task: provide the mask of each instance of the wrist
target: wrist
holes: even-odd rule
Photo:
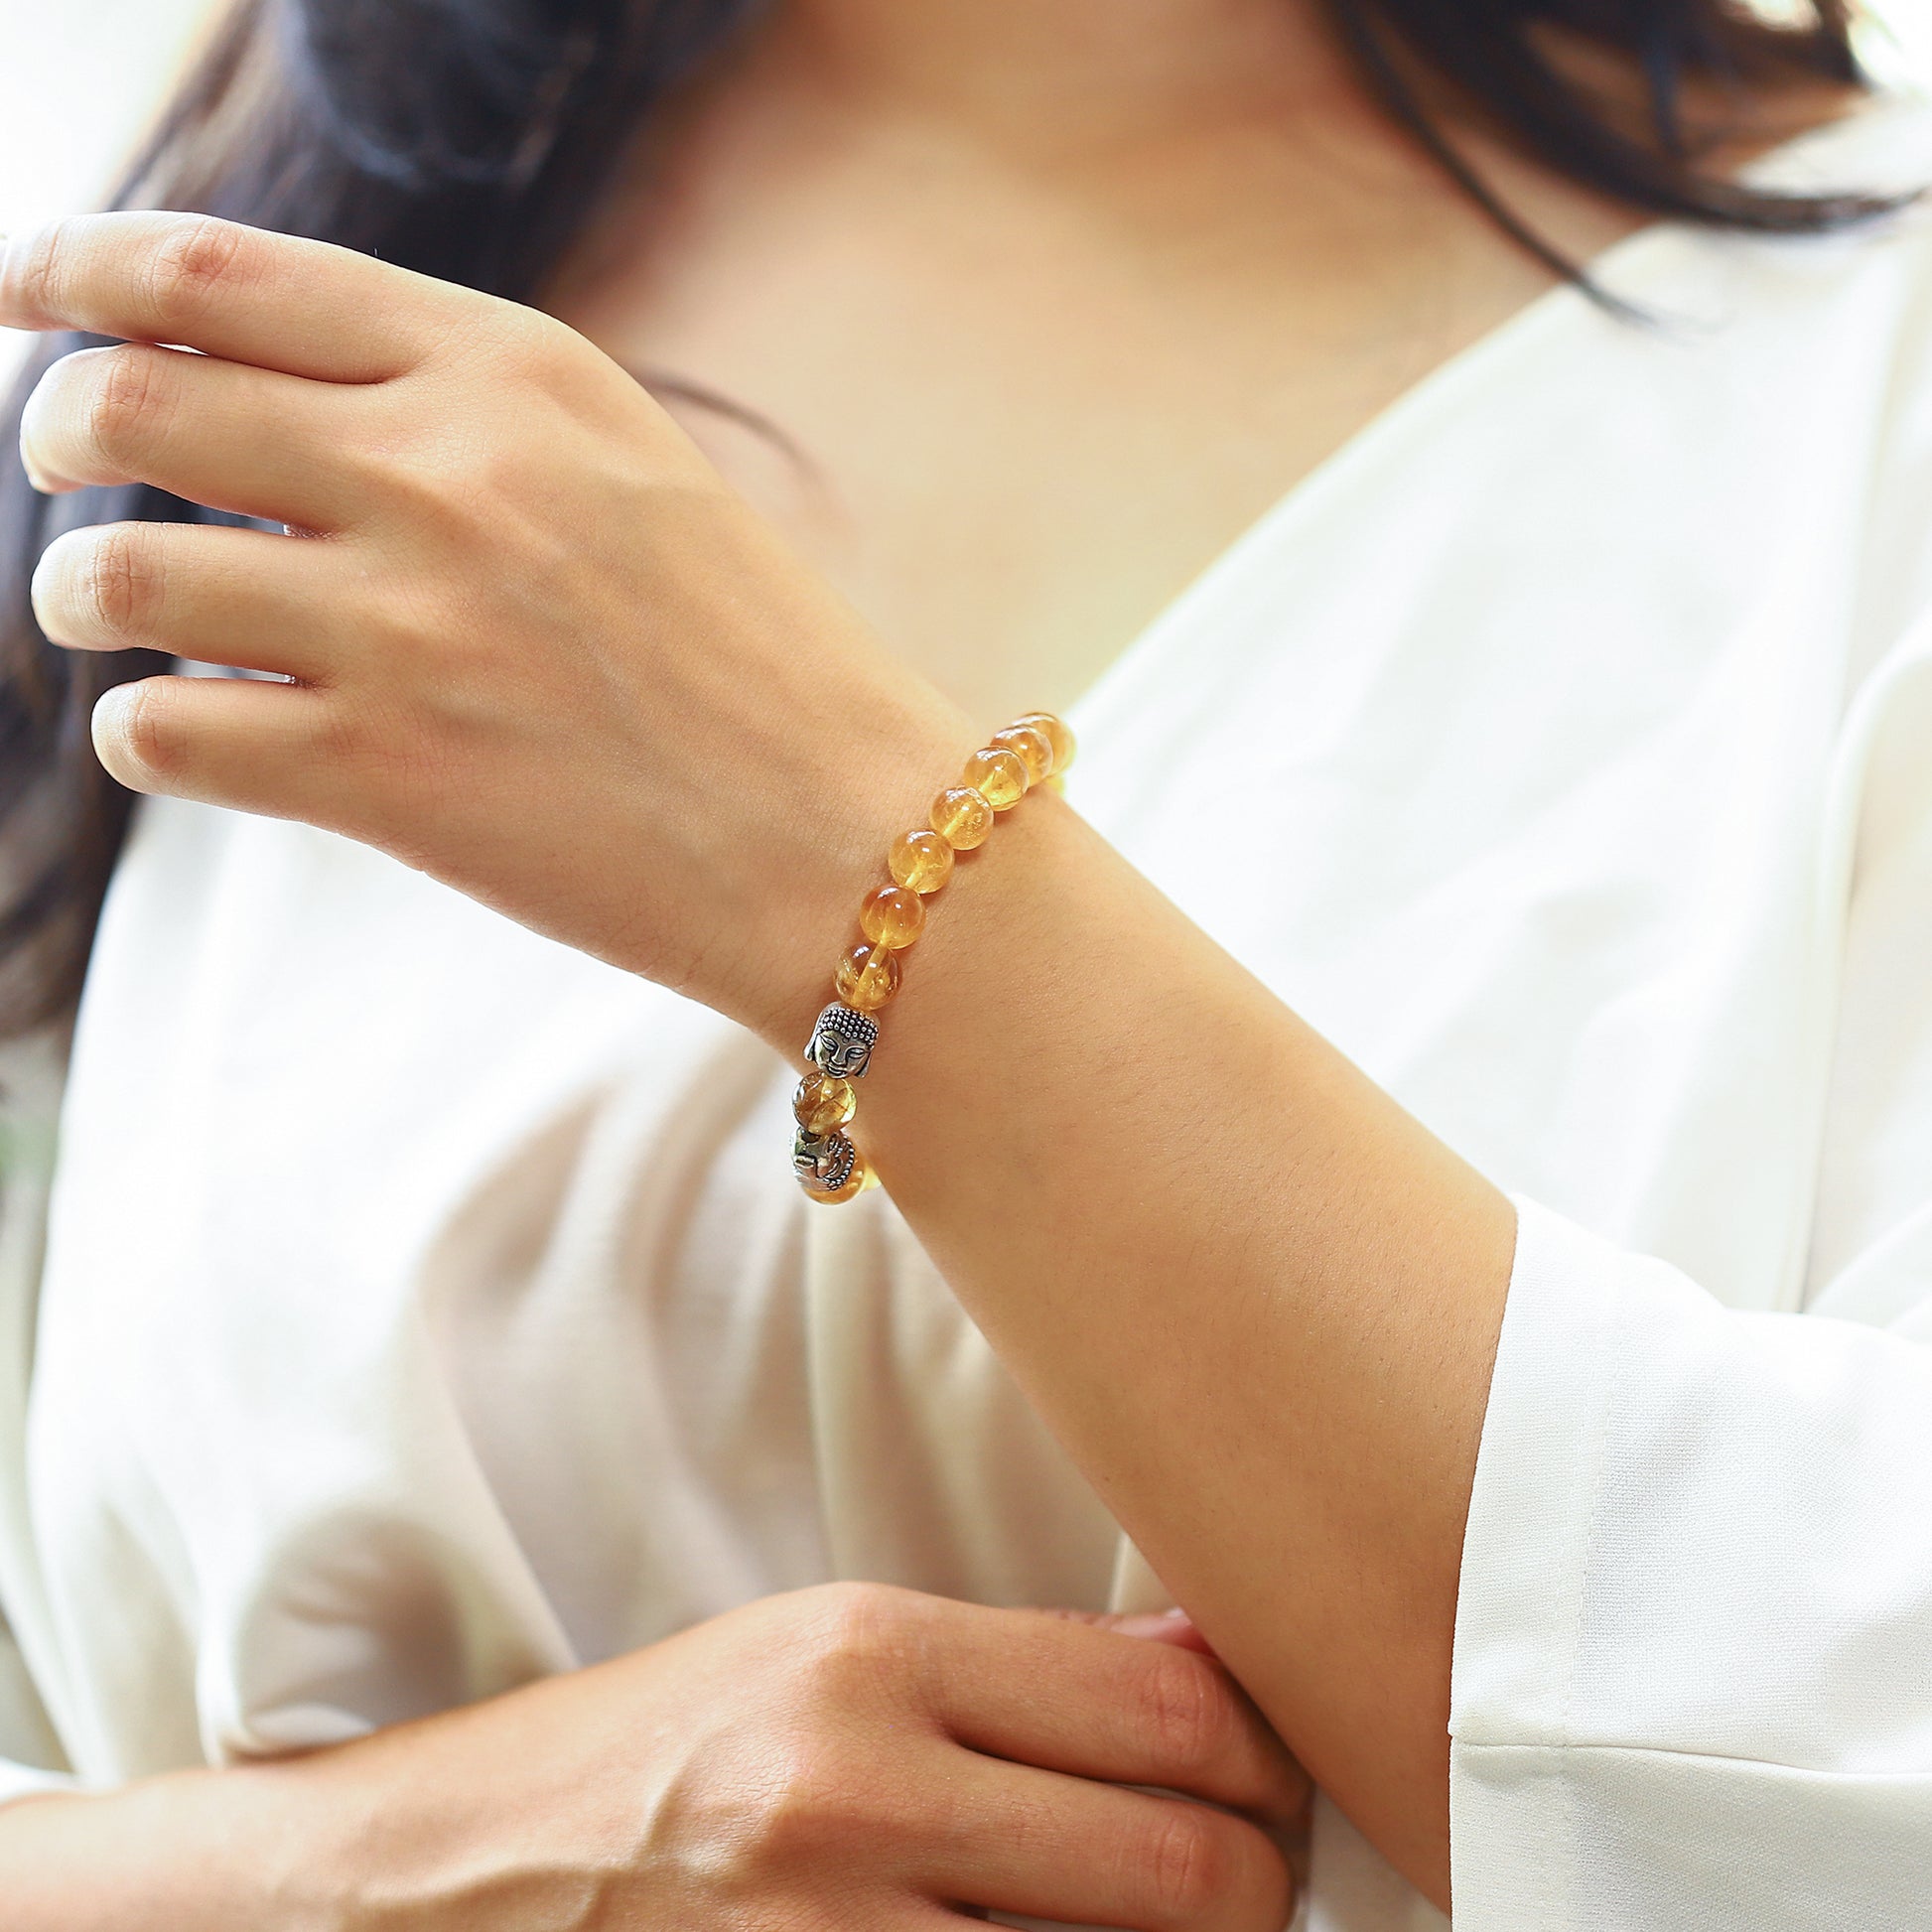
[[[1043,712],[1026,714],[959,760],[948,780],[927,796],[924,815],[904,814],[857,908],[859,935],[837,958],[829,991],[800,1053],[807,1069],[793,1096],[793,1167],[809,1198],[826,1205],[847,1201],[877,1182],[880,1174],[864,1153],[854,1119],[859,1104],[855,1083],[864,1077],[881,1037],[880,1014],[897,999],[908,953],[926,933],[928,904],[942,892],[955,903],[964,888],[946,892],[954,878],[971,874],[1002,815],[1013,815],[1030,793],[1043,789],[1050,804],[1076,750],[1073,735],[1061,720]]]
[[[771,849],[786,856],[761,869],[747,921],[748,939],[734,974],[740,985],[728,1010],[789,1059],[797,1060],[818,1011],[831,999],[834,967],[855,938],[858,909],[868,891],[886,881],[885,860],[893,841],[901,831],[924,826],[933,796],[953,779],[961,761],[979,741],[971,720],[940,697],[920,691],[892,706],[878,706],[833,743],[819,739],[800,753],[799,775],[775,803],[773,817],[782,823]]]

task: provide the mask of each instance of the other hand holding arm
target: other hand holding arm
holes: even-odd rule
[[[993,1610],[870,1586],[833,1586],[762,1600],[630,1656],[297,1760],[159,1778],[108,1796],[35,1798],[0,1811],[0,1886],[13,1932],[945,1932],[965,1908],[1160,1932],[1280,1932],[1291,1904],[1287,1866],[1259,1825],[1290,1826],[1306,1801],[1306,1781],[1222,1669],[1195,1650],[1032,1611]],[[1205,1804],[1117,1788],[1127,1782],[1186,1791]]]

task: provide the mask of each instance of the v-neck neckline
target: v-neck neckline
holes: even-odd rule
[[[1063,714],[1078,738],[1095,743],[1108,737],[1112,721],[1132,714],[1159,678],[1173,646],[1292,542],[1295,532],[1402,444],[1422,434],[1499,367],[1540,337],[1578,324],[1624,328],[1641,325],[1611,318],[1576,283],[1560,283],[1534,296],[1410,383],[1294,483],[1235,537],[1130,639]],[[1781,178],[1849,139],[1854,165],[1864,138],[1904,117],[1925,112],[1932,102],[1918,92],[1894,89],[1875,93],[1851,112],[1811,128],[1759,156],[1737,172],[1739,181],[1758,186],[1792,185]],[[1663,291],[1650,285],[1660,271],[1680,266],[1687,244],[1720,238],[1675,217],[1639,226],[1598,252],[1586,266],[1590,279],[1627,301],[1656,301]],[[1765,245],[1816,238],[1742,236]]]

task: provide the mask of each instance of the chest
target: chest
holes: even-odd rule
[[[903,658],[976,714],[1070,703],[1230,540],[1427,371],[1545,289],[1550,281],[1424,170],[1381,153],[1319,167],[1269,129],[1197,137],[1085,172],[996,163],[902,133],[831,139],[773,159],[759,146],[749,159],[729,129],[693,136],[660,163],[648,204],[575,262],[555,294],[557,311],[649,381],[718,466],[836,584]]]

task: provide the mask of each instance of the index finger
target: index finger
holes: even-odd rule
[[[306,377],[347,383],[381,382],[415,367],[486,298],[334,245],[267,232],[206,215],[139,211],[73,217],[8,243],[0,253],[0,326],[36,331],[69,330],[141,343],[190,347],[225,359]]]

